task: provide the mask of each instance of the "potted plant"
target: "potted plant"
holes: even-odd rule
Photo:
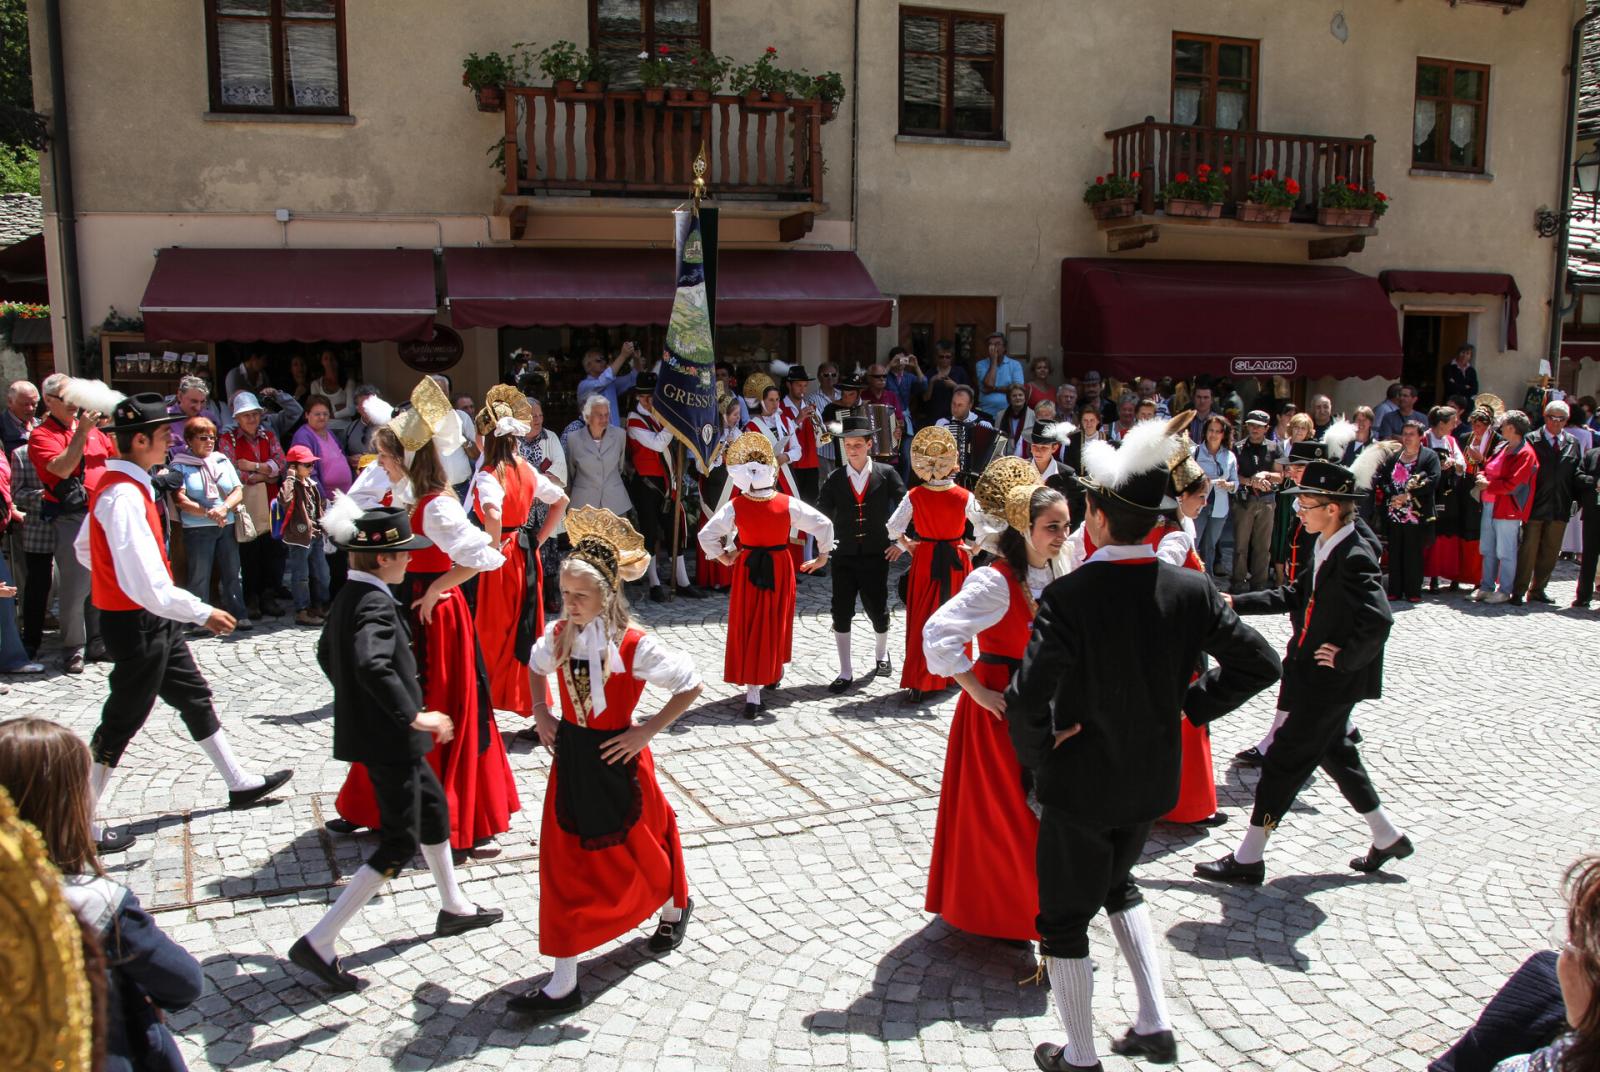
[[[575,44],[569,41],[560,40],[547,47],[538,54],[537,64],[543,75],[550,79],[558,96],[567,96],[575,91],[578,78],[583,69],[584,59]]]
[[[672,60],[669,47],[663,44],[658,46],[657,53],[654,57],[646,51],[639,53],[640,64],[638,70],[639,79],[643,89],[643,96],[646,103],[660,103],[665,99],[667,82],[673,73]]]
[[[838,72],[828,71],[815,76],[814,81],[817,88],[816,98],[821,102],[822,118],[823,122],[828,122],[834,118],[838,106],[844,98],[846,92],[842,77]]]
[[[1125,176],[1110,172],[1097,178],[1084,190],[1083,199],[1096,219],[1104,219],[1126,217],[1134,214],[1136,199],[1140,192],[1141,172],[1135,171]]]
[[[1225,165],[1220,169],[1214,169],[1208,164],[1200,163],[1193,175],[1185,171],[1178,171],[1164,187],[1161,194],[1166,215],[1206,218],[1218,218],[1227,192],[1225,177],[1231,174],[1231,167]]]
[[[1380,191],[1367,189],[1341,175],[1319,191],[1317,200],[1318,208],[1317,222],[1324,226],[1368,227],[1388,210],[1388,197]]]
[[[1249,175],[1250,186],[1245,195],[1245,200],[1238,205],[1238,219],[1245,222],[1256,222],[1281,224],[1289,222],[1293,207],[1298,203],[1301,188],[1296,179],[1278,176],[1274,169],[1267,169],[1257,174]]]
[[[578,78],[585,94],[599,95],[610,76],[610,64],[597,49],[592,48],[581,58]]]
[[[707,102],[716,91],[721,87],[729,66],[728,62],[707,49],[697,48],[689,54],[684,75],[689,85],[691,98],[697,102]]]
[[[504,87],[513,81],[513,64],[497,52],[490,52],[482,56],[474,52],[469,54],[463,61],[463,84],[475,92],[478,110],[488,112],[502,111],[504,107]]]
[[[787,87],[791,78],[790,74],[777,66],[777,48],[769,45],[755,62],[737,68],[733,74],[732,85],[736,92],[744,96],[746,107],[780,106],[787,103]]]

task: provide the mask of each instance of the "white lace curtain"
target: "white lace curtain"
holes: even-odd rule
[[[1234,90],[1222,90],[1217,93],[1215,127],[1222,129],[1240,129],[1244,126],[1249,99],[1247,93]],[[1201,87],[1180,85],[1174,89],[1173,112],[1173,122],[1183,125],[1197,125],[1201,122],[1200,105],[1203,91]]]

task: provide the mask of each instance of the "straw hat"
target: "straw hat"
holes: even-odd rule
[[[959,466],[957,447],[952,433],[945,427],[934,425],[922,429],[915,434],[911,444],[911,467],[914,473],[925,481],[942,480],[951,475]]]
[[[604,508],[586,506],[565,514],[566,529],[573,546],[567,557],[582,561],[598,570],[615,592],[621,582],[638,580],[648,571],[649,556],[643,538],[625,519]]]

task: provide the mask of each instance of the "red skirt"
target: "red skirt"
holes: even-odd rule
[[[944,690],[950,683],[950,679],[934,675],[928,670],[923,651],[923,627],[942,602],[940,588],[932,576],[931,566],[936,544],[925,540],[918,543],[913,552],[907,587],[905,654],[900,684],[904,688],[935,692]],[[954,551],[961,566],[950,574],[949,595],[958,591],[972,568],[970,557],[963,549]]]
[[[1209,730],[1192,725],[1185,717],[1181,722],[1181,736],[1182,748],[1180,793],[1178,803],[1163,819],[1168,822],[1191,823],[1208,818],[1217,811],[1217,799],[1214,778]]]
[[[1482,560],[1476,539],[1468,540],[1461,537],[1439,535],[1425,548],[1423,558],[1423,576],[1476,586],[1481,580]]]
[[[729,627],[725,652],[724,680],[731,684],[765,686],[777,683],[787,663],[791,661],[796,587],[794,567],[790,555],[781,550],[770,552],[775,585],[770,590],[759,588],[751,582],[746,566],[751,550],[741,550],[733,569],[734,574],[728,610]]]
[[[713,559],[708,559],[696,539],[696,565],[695,580],[700,587],[724,590],[732,586],[734,567],[727,566]]]
[[[552,768],[545,797],[541,828],[539,872],[539,950],[545,956],[573,958],[627,933],[659,911],[669,900],[680,909],[688,903],[688,889],[675,813],[661,792],[654,776],[652,755],[647,748],[639,754],[637,771],[642,811],[621,844],[596,850],[583,849],[579,838],[563,829],[555,816],[558,770]]]
[[[1027,805],[1022,771],[1009,736],[1006,722],[979,706],[963,691],[954,712],[939,804],[925,910],[940,915],[953,926],[973,934],[1012,940],[1036,940],[1038,907],[1037,848],[1039,821]],[[1008,667],[978,661],[973,672],[986,687],[1004,690],[1010,678]]]
[[[490,712],[480,712],[479,705],[488,703],[486,682],[478,678],[483,669],[472,619],[459,587],[446,593],[435,606],[430,624],[422,624],[413,610],[412,627],[423,687],[423,707],[450,715],[456,734],[447,745],[435,745],[426,757],[446,792],[450,815],[452,849],[466,850],[509,829],[511,815],[521,807],[505,748]],[[336,800],[337,814],[355,824],[378,829],[379,815],[369,778],[361,764],[354,764]],[[408,588],[415,600],[431,579],[430,575],[409,575]]]
[[[525,718],[532,717],[533,696],[528,665],[516,658],[516,641],[524,612],[533,616],[535,642],[543,633],[544,619],[541,568],[537,554],[533,555],[534,569],[533,588],[528,588],[527,554],[513,538],[500,569],[479,574],[475,623],[484,661],[489,677],[491,701],[494,708],[514,712]],[[548,706],[552,701],[546,683],[544,700]]]

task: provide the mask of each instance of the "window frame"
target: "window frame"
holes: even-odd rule
[[[640,50],[654,54],[658,43],[655,24],[655,0],[638,0],[641,8],[641,19],[644,35]],[[698,0],[698,21],[700,28],[700,47],[707,50],[712,48],[710,0]],[[599,48],[599,5],[602,0],[587,0],[588,26],[588,41],[590,49]]]
[[[1004,99],[1005,58],[1004,53],[1004,14],[904,5],[898,9],[897,28],[897,48],[899,60],[897,80],[897,129],[900,136],[937,138],[957,141],[966,140],[1001,142],[1005,141]],[[989,23],[995,27],[995,46],[993,54],[995,69],[993,128],[990,132],[955,131],[954,77],[956,64],[955,23],[962,20]],[[909,127],[906,122],[905,77],[907,50],[905,44],[904,22],[907,17],[922,17],[939,19],[946,24],[945,47],[939,55],[944,65],[940,129]],[[915,55],[933,55],[916,50]]]
[[[284,16],[284,0],[269,0],[269,14],[258,16],[223,15],[218,13],[218,0],[204,0],[207,48],[209,108],[211,112],[245,115],[349,116],[347,31],[345,0],[332,0],[334,7],[333,21],[336,34],[339,105],[335,108],[308,108],[295,106],[288,98],[289,86],[285,32],[288,26],[298,23],[322,24],[325,20],[297,19]],[[219,38],[219,25],[221,21],[264,23],[269,27],[270,60],[274,103],[269,107],[226,104],[222,99]]]
[[[1448,109],[1445,122],[1441,124],[1436,118],[1433,141],[1437,159],[1433,161],[1417,161],[1413,155],[1408,167],[1428,171],[1446,171],[1461,174],[1487,174],[1487,129],[1492,70],[1491,65],[1418,56],[1413,83],[1414,90],[1412,120],[1414,125],[1416,104],[1422,101],[1449,104],[1472,104],[1478,111],[1474,142],[1475,166],[1461,166],[1450,163],[1448,147],[1442,154],[1438,153],[1440,137],[1448,140]],[[1483,85],[1481,99],[1473,100],[1453,97],[1454,76],[1459,69],[1481,73]],[[1442,68],[1445,72],[1444,84],[1448,91],[1445,95],[1422,95],[1418,85],[1421,69],[1424,65]],[[1412,150],[1414,155],[1417,144],[1413,141]]]
[[[1204,42],[1211,46],[1211,73],[1204,76],[1209,89],[1204,99],[1209,116],[1196,116],[1209,121],[1182,125],[1200,129],[1216,129],[1217,83],[1224,79],[1217,73],[1216,60],[1221,46],[1228,45],[1246,46],[1250,49],[1250,68],[1246,78],[1249,85],[1249,97],[1245,124],[1239,131],[1259,131],[1260,73],[1261,40],[1220,35],[1173,31],[1169,59],[1169,122],[1176,125],[1176,91],[1178,87],[1177,46],[1180,41]],[[1191,74],[1184,73],[1184,78],[1194,78]]]

